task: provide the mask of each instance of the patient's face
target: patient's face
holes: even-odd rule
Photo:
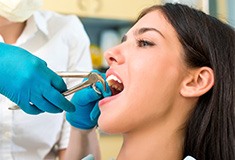
[[[147,14],[134,25],[125,35],[121,44],[105,52],[105,57],[110,67],[107,73],[108,80],[118,78],[122,85],[118,84],[115,79],[110,81],[113,90],[121,90],[121,92],[113,91],[119,93],[113,96],[103,99],[99,104],[101,112],[99,123],[100,128],[111,133],[123,133],[141,129],[146,129],[146,126],[154,127],[154,125],[159,125],[166,118],[171,115],[174,106],[179,96],[179,92],[181,83],[186,74],[184,69],[186,68],[182,59],[183,55],[183,51],[182,46],[177,38],[177,35],[174,29],[168,22],[160,11],[154,11]]]

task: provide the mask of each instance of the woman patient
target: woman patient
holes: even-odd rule
[[[107,81],[112,92],[112,96],[104,96],[108,91],[103,91],[103,97],[93,98],[89,95],[95,94],[95,92],[88,88],[76,93],[71,101],[80,109],[82,104],[88,103],[82,107],[89,107],[91,111],[96,109],[95,100],[98,104],[101,113],[98,120],[98,125],[103,131],[113,134],[119,133],[123,134],[124,141],[117,158],[119,160],[144,160],[148,159],[161,160],[181,160],[189,155],[198,160],[230,160],[235,159],[235,128],[234,124],[235,92],[235,36],[233,28],[202,12],[181,4],[167,4],[163,5],[156,5],[146,9],[141,13],[135,24],[126,34],[123,38],[121,44],[114,47],[105,52],[105,57],[110,67],[106,73]],[[80,127],[72,124],[79,121],[79,114],[75,112],[73,113],[67,113],[67,120],[75,127]],[[86,93],[90,98],[93,105],[80,98],[81,92]],[[91,120],[95,119],[93,111],[91,113]]]

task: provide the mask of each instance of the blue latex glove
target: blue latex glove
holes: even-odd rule
[[[103,94],[100,94],[96,93],[94,89],[92,87],[88,87],[76,92],[72,98],[71,101],[75,106],[77,111],[73,112],[67,112],[66,114],[66,118],[69,123],[76,128],[85,129],[85,130],[93,128],[97,125],[97,121],[100,114],[100,111],[98,105],[99,100],[103,98],[111,95],[111,91],[106,81],[106,91],[104,91],[103,86],[100,82],[97,82],[96,85],[97,89]],[[99,73],[105,80],[106,78],[105,73],[101,73],[97,71],[92,71]]]
[[[89,155],[83,158],[82,160],[95,160],[94,156],[91,154],[89,154]]]
[[[44,111],[54,113],[62,112],[63,110],[70,111],[74,111],[75,109],[73,104],[60,93],[67,90],[66,85],[61,77],[48,68],[44,61],[34,56],[25,50],[11,45],[0,43],[0,93],[4,95],[17,104],[21,109],[27,113],[32,114],[38,114]]]

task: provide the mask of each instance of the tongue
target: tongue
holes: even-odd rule
[[[110,89],[112,93],[112,96],[117,94],[121,92],[111,87]]]

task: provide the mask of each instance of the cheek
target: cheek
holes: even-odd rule
[[[130,117],[126,116],[129,120],[129,127],[135,127],[140,126],[145,124],[143,123],[151,123],[154,118],[156,123],[157,123],[164,117],[170,114],[176,101],[179,94],[179,88],[182,78],[182,74],[180,70],[174,67],[166,67],[163,69],[159,67],[155,71],[153,66],[151,71],[142,71],[140,75],[137,80],[132,79],[129,90],[129,106],[128,111]]]

